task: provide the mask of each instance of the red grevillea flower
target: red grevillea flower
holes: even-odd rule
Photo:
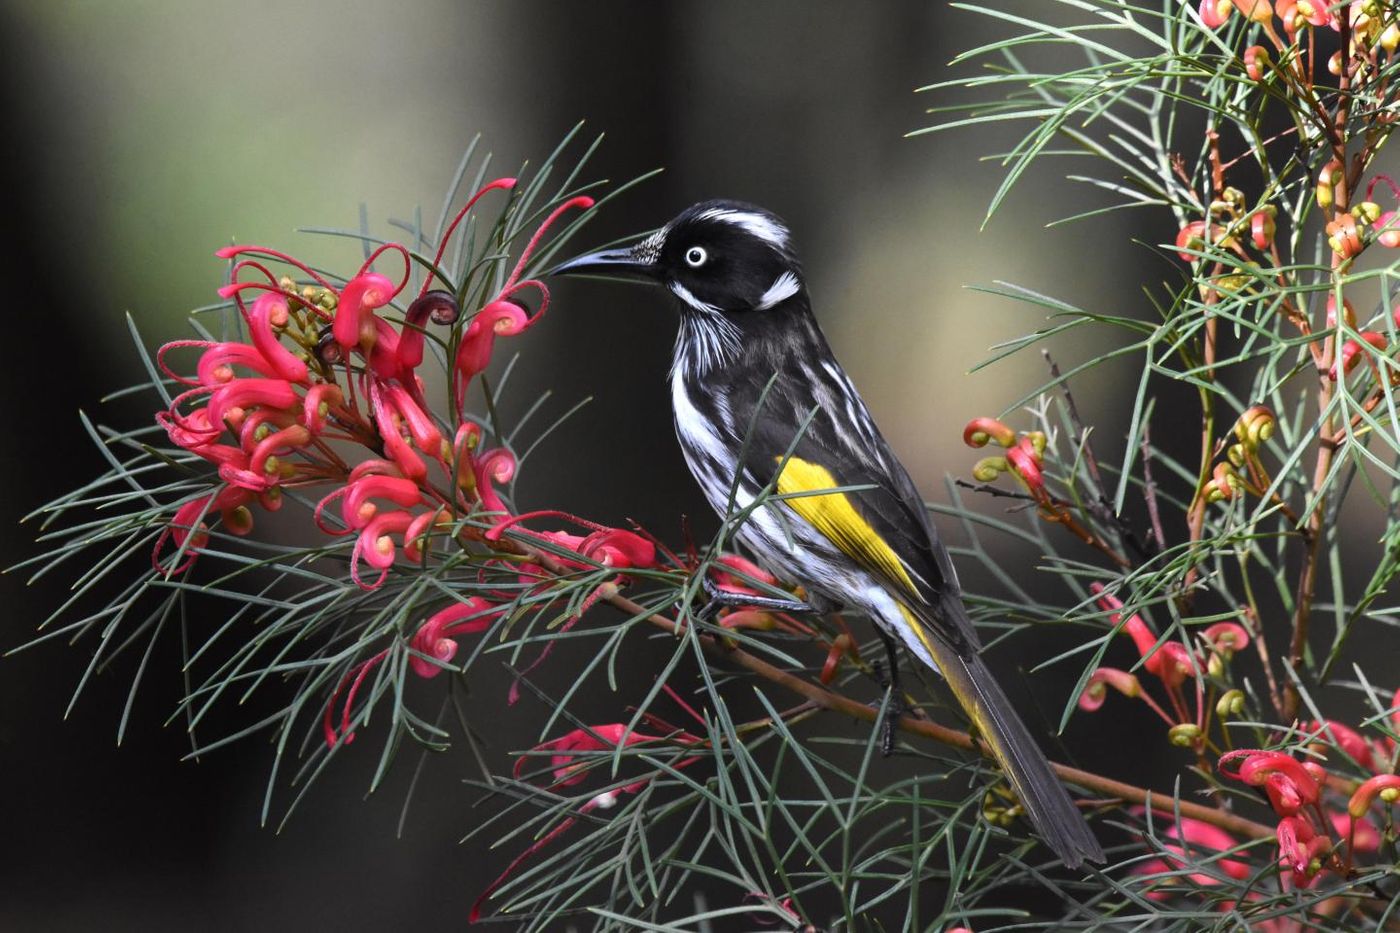
[[[480,597],[473,597],[465,601],[448,606],[428,618],[416,632],[410,646],[423,657],[410,657],[409,664],[415,673],[424,678],[436,677],[455,656],[458,646],[455,636],[479,633],[489,628],[504,611]]]
[[[684,747],[702,745],[702,739],[671,726],[655,716],[647,714],[644,718],[651,726],[665,728],[671,734],[664,736],[651,736],[628,732],[624,724],[616,723],[575,730],[560,738],[543,743],[531,750],[536,753],[551,753],[551,768],[554,778],[553,787],[571,786],[581,782],[586,776],[575,762],[579,752],[605,751],[647,742],[666,742]],[[567,817],[513,860],[501,874],[486,887],[474,903],[469,914],[469,922],[476,922],[486,901],[530,858],[564,833],[577,822],[578,818],[598,810],[606,810],[616,806],[621,796],[635,794],[649,784],[659,773],[652,774],[595,795],[579,807],[576,815]],[[699,760],[698,754],[679,759],[672,767],[679,770]],[[520,777],[523,760],[516,764],[516,778]],[[667,693],[678,699],[669,687],[664,687]],[[683,707],[694,716],[694,711],[682,702]]]
[[[1283,752],[1254,749],[1239,749],[1225,754],[1219,759],[1218,768],[1222,775],[1255,786],[1263,787],[1275,811],[1281,816],[1295,816],[1303,807],[1316,804],[1320,798],[1320,787],[1317,779],[1302,763]],[[1242,761],[1237,771],[1231,771],[1225,766],[1236,761]]]
[[[1138,864],[1132,870],[1133,875],[1160,875],[1202,861],[1203,857],[1232,880],[1243,880],[1249,877],[1251,870],[1247,864],[1236,859],[1218,858],[1219,854],[1237,848],[1238,842],[1226,831],[1203,821],[1183,817],[1164,831],[1163,836],[1168,839],[1179,840],[1185,845],[1168,843],[1163,845],[1165,855]],[[1222,883],[1218,877],[1204,872],[1193,872],[1188,877],[1194,883],[1201,886],[1214,886]],[[1146,895],[1153,900],[1163,900],[1167,895],[1162,891],[1153,891]],[[1188,856],[1187,845],[1191,851]]]

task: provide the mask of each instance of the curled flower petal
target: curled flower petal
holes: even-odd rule
[[[368,319],[375,309],[388,303],[395,292],[394,284],[385,276],[378,273],[366,272],[351,278],[339,294],[332,330],[336,343],[346,350],[360,346],[364,337],[368,335],[373,340],[374,329]]]
[[[1117,669],[1100,667],[1091,674],[1088,682],[1078,701],[1079,708],[1087,712],[1097,711],[1106,700],[1107,688],[1111,687],[1129,698],[1139,696],[1141,692],[1140,683],[1134,675]]]
[[[424,496],[418,484],[406,478],[374,474],[369,474],[347,485],[342,501],[342,515],[348,527],[362,530],[379,510],[372,500],[376,498],[386,499],[403,508],[407,508],[420,504]]]
[[[443,663],[437,664],[420,657],[409,657],[409,665],[422,678],[433,678],[443,671],[442,665],[452,660],[459,648],[453,636],[478,633],[486,630],[504,612],[480,597],[472,597],[465,601],[453,604],[433,614],[419,628],[410,643],[413,650]]]
[[[1215,651],[1227,657],[1249,645],[1249,637],[1245,629],[1236,623],[1228,622],[1221,622],[1212,625],[1206,629],[1204,636],[1207,643],[1213,647]]]
[[[1387,804],[1393,803],[1400,798],[1400,775],[1388,774],[1380,774],[1372,777],[1362,783],[1349,800],[1347,810],[1349,815],[1355,820],[1361,820],[1378,797]]]
[[[1240,749],[1228,753],[1220,758],[1217,766],[1223,776],[1264,788],[1276,812],[1283,816],[1293,816],[1304,806],[1316,803],[1320,796],[1320,788],[1317,780],[1300,762],[1285,753],[1255,749]],[[1225,765],[1238,759],[1244,759],[1237,772],[1230,772]]]
[[[1235,7],[1230,0],[1201,0],[1198,10],[1201,20],[1207,27],[1214,29],[1224,24]]]
[[[269,292],[259,297],[254,303],[249,314],[249,331],[254,346],[274,371],[275,375],[292,382],[303,382],[307,377],[308,371],[306,363],[283,345],[273,327],[285,325],[288,319],[288,307],[285,295]]]
[[[254,406],[264,406],[276,409],[289,409],[301,401],[289,383],[282,379],[262,378],[240,378],[232,381],[213,391],[208,404],[208,420],[211,425],[222,425],[233,409],[247,409]]]
[[[377,514],[358,534],[351,556],[351,579],[364,590],[373,590],[382,585],[396,556],[396,548],[392,535],[405,532],[414,519],[409,512],[396,511]],[[366,583],[359,574],[359,564],[362,560],[381,572],[373,583]]]
[[[258,443],[250,459],[249,468],[255,472],[276,472],[277,466],[274,457],[306,446],[311,440],[310,432],[302,425],[291,425],[270,434]]]
[[[313,386],[307,392],[303,404],[302,417],[306,427],[314,433],[320,434],[326,428],[326,419],[332,407],[343,404],[343,394],[337,385],[326,383]]]
[[[516,465],[514,454],[503,448],[498,448],[487,452],[477,459],[474,465],[478,492],[482,505],[489,512],[509,512],[495,488],[495,484],[508,482],[513,478]]]
[[[964,429],[963,436],[964,443],[969,447],[980,448],[994,441],[1005,449],[1015,445],[1016,435],[1013,430],[998,419],[987,417],[977,417],[968,422]]]
[[[402,371],[411,372],[421,364],[423,357],[424,335],[423,331],[429,322],[441,325],[453,324],[460,315],[460,308],[453,293],[443,290],[432,290],[422,294],[411,303],[405,317],[406,323],[400,334],[397,346],[398,363]]]

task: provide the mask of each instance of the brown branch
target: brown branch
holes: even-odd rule
[[[1221,809],[1175,799],[1169,794],[1156,792],[1064,764],[1052,762],[1051,766],[1064,782],[1125,803],[1149,806],[1156,812],[1173,817],[1179,815],[1208,823],[1243,837],[1264,838],[1275,836],[1274,828]],[[731,663],[801,696],[813,706],[872,723],[877,719],[879,710],[783,670],[740,648],[719,640],[715,636],[696,633],[701,645],[708,656]],[[988,754],[988,748],[968,733],[906,715],[898,719],[897,726],[901,731],[921,736],[951,747]],[[674,620],[652,612],[613,589],[603,595],[604,600],[625,613],[641,618],[673,635],[681,635],[684,626]]]

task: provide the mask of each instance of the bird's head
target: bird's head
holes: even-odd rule
[[[762,208],[735,201],[713,200],[693,205],[653,234],[628,247],[600,251],[577,257],[551,270],[550,274],[587,274],[652,282],[667,288],[692,312],[737,314],[768,311],[802,291],[801,269],[793,251],[787,227],[779,218]]]

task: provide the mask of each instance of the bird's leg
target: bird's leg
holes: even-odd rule
[[[882,629],[877,629],[886,650],[889,670],[888,683],[884,685],[890,695],[879,721],[882,755],[887,758],[893,754],[895,745],[895,731],[898,722],[910,709],[899,683],[899,672],[897,646],[893,638]]]
[[[789,613],[811,613],[820,611],[819,608],[810,603],[795,599],[787,599],[726,591],[721,588],[707,575],[702,582],[709,599],[695,616],[702,621],[709,621],[720,608],[749,607],[767,611]]]

